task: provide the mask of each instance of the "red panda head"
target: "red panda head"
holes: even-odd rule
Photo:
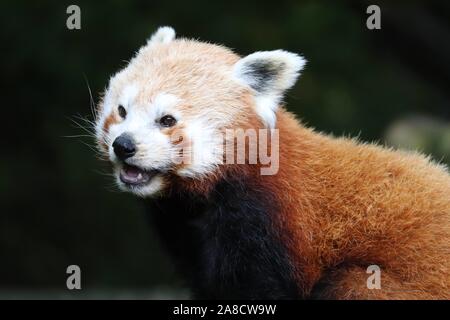
[[[170,176],[200,181],[212,174],[223,164],[225,129],[246,129],[273,128],[276,124],[276,112],[284,91],[293,85],[305,62],[300,56],[281,50],[255,53],[241,58],[225,47],[186,39],[175,39],[175,31],[169,27],[162,27],[157,30],[124,69],[111,78],[99,108],[96,123],[96,134],[100,150],[108,156],[113,166],[119,187],[145,197],[164,192],[173,180]]]

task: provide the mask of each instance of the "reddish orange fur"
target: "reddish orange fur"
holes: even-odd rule
[[[250,188],[263,188],[268,192],[276,195],[281,206],[280,212],[274,213],[280,232],[287,246],[304,297],[308,297],[317,283],[326,279],[332,282],[319,297],[334,299],[450,299],[450,218],[450,178],[446,170],[419,154],[388,150],[380,147],[343,138],[333,138],[304,127],[288,112],[282,109],[277,112],[277,126],[280,131],[280,168],[278,174],[271,176],[260,176],[259,165],[238,165],[224,166],[208,179],[209,182],[183,179],[175,183],[193,192],[207,195],[217,181],[231,175],[250,177]],[[375,263],[381,267],[381,289],[368,289],[366,267]],[[258,128],[262,125],[252,117],[252,125]]]
[[[288,112],[281,108],[277,112],[276,126],[280,131],[279,173],[271,176],[260,176],[259,165],[224,165],[200,178],[184,178],[174,173],[168,177],[167,188],[178,188],[207,197],[217,182],[230,176],[245,178],[249,188],[258,188],[275,197],[281,210],[271,213],[288,250],[303,297],[309,297],[319,282],[325,282],[329,285],[319,293],[319,297],[338,299],[355,299],[366,298],[389,299],[421,298],[428,299],[450,299],[450,175],[443,167],[418,154],[390,150],[344,138],[333,138],[304,127]],[[143,50],[140,57],[132,63],[132,69],[118,78],[113,87],[112,96],[119,95],[124,84],[135,80],[136,74],[140,75],[139,82],[147,85],[136,98],[143,105],[159,92],[174,92],[187,104],[179,107],[187,117],[193,105],[198,109],[208,109],[212,119],[232,115],[232,128],[264,128],[263,124],[254,111],[254,94],[226,78],[216,70],[228,71],[240,58],[223,47],[178,39],[169,45],[163,44]],[[366,267],[375,263],[381,267],[381,289],[368,289]],[[118,120],[113,113],[106,118],[103,128],[106,133],[110,125]],[[180,143],[189,145],[196,142],[187,140]]]
[[[115,113],[111,113],[106,119],[103,125],[103,130],[106,134],[109,130],[109,127],[113,124],[117,122],[119,122],[118,121],[117,117]]]
[[[417,154],[389,150],[343,138],[335,139],[300,126],[293,116],[282,109],[278,113],[278,127],[280,131],[280,170],[276,176],[263,176],[264,184],[278,196],[283,209],[279,214],[281,227],[296,263],[298,276],[304,285],[303,291],[307,296],[319,279],[331,273],[334,277],[332,286],[325,292],[324,297],[341,299],[352,298],[373,298],[396,299],[413,298],[450,299],[450,178],[448,172],[442,167]],[[365,282],[370,274],[364,273],[370,264],[378,264],[381,269],[381,289],[368,289]]]

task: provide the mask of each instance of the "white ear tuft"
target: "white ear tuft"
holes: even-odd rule
[[[154,33],[152,35],[148,41],[147,43],[149,44],[158,43],[168,43],[172,41],[175,37],[175,30],[171,27],[166,26],[162,27],[159,27],[157,31]]]
[[[275,113],[282,98],[285,91],[294,85],[299,74],[307,62],[304,58],[296,54],[282,50],[256,52],[245,57],[239,60],[234,67],[233,73],[236,79],[241,83],[250,87],[255,91],[257,112],[263,119],[269,127],[275,126]]]

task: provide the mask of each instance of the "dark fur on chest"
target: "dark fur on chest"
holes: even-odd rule
[[[246,189],[245,184],[224,182],[217,186],[212,196],[207,200],[177,194],[164,199],[148,200],[147,204],[149,215],[167,249],[173,256],[179,267],[180,272],[184,274],[196,298],[212,299],[298,299],[298,289],[294,279],[291,265],[280,237],[280,232],[275,226],[273,215],[277,213],[276,205],[267,194]]]

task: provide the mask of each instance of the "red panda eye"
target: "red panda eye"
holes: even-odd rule
[[[173,116],[169,115],[168,115],[161,117],[159,121],[160,125],[164,126],[165,127],[170,127],[175,125],[177,121],[176,120]]]
[[[121,105],[118,106],[118,110],[120,117],[122,117],[124,119],[126,118],[127,112],[125,108]]]

